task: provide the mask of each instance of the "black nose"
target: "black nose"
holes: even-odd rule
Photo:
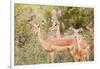
[[[78,36],[75,36],[75,40],[77,37]]]

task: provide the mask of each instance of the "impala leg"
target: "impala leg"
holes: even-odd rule
[[[75,63],[76,62],[79,60],[77,60],[78,52],[77,54],[74,47],[72,48],[70,48],[70,52]]]
[[[66,62],[66,49],[64,52],[64,62]]]
[[[74,57],[73,55],[74,62],[77,62],[78,61],[77,57]]]
[[[74,53],[75,54],[72,54],[74,61],[74,62],[78,62],[79,60],[79,55]]]
[[[48,55],[47,62],[48,63],[50,63],[50,55]]]
[[[68,61],[67,60],[66,54],[68,57],[68,50],[67,48],[64,52],[64,62]]]
[[[54,63],[54,52],[50,52],[51,59],[51,63]]]

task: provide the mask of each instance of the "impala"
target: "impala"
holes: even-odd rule
[[[88,48],[87,42],[80,34],[79,36],[79,32],[82,31],[82,27],[81,29],[71,29],[74,31],[74,35],[77,40],[77,46],[73,47],[74,48],[70,50],[71,53],[73,57],[74,61],[78,61],[78,60],[82,61],[87,59],[87,61],[89,57],[88,54],[89,56],[88,50],[89,46]],[[58,39],[60,35],[61,37],[60,30],[60,25],[59,27],[60,24],[55,23],[57,24],[53,23],[52,27],[50,27],[50,31],[52,32],[52,30],[55,34],[56,32],[56,36]],[[68,34],[67,36],[63,36],[66,38],[66,37],[70,37]],[[62,38],[63,38],[63,37],[62,36]]]
[[[84,37],[78,33],[81,31],[83,31],[83,29],[81,27],[80,29],[76,29],[78,30],[74,29],[74,34],[77,40],[78,46],[78,56],[80,57],[80,61],[84,61],[89,60],[89,47],[90,47],[85,38],[86,37]]]
[[[49,28],[49,31],[55,33],[56,38],[61,38],[60,27],[60,23],[52,23],[52,27]]]
[[[51,57],[51,62],[54,63],[54,57],[55,53],[62,51],[64,51],[69,48],[70,49],[71,49],[76,46],[77,46],[77,41],[73,36],[69,38],[59,38],[61,39],[53,38],[45,38],[41,31],[40,26],[40,25],[35,24],[31,27],[33,27],[33,31],[36,33],[37,33],[38,40],[42,47],[46,52],[48,52]]]
[[[88,26],[86,27],[89,32],[90,36],[90,44],[89,42],[90,46],[90,50],[93,50],[94,49],[93,45],[94,47],[94,31],[91,27],[90,29]]]
[[[89,32],[89,38],[90,36],[89,43],[90,47],[89,48],[90,53],[90,57],[93,57],[94,45],[94,31],[91,27],[90,29],[88,26],[86,27]],[[91,58],[88,59],[91,60]]]

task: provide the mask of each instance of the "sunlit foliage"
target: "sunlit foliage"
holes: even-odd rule
[[[43,21],[42,30],[45,35],[48,33],[49,26],[50,28],[52,24],[51,18],[52,20],[52,16],[51,13],[53,10],[57,10],[59,11],[60,9],[61,13],[60,11],[57,16],[59,21],[61,24],[61,31],[62,33],[67,32],[65,31],[69,29],[68,28],[72,26],[73,27],[77,29],[79,28],[83,28],[84,30],[83,34],[87,35],[88,31],[86,31],[86,26],[88,25],[92,28],[93,28],[94,20],[94,12],[93,8],[76,7],[72,7],[56,6],[48,6],[50,5],[46,6],[41,5],[25,4],[15,4],[14,7],[14,36],[15,34],[14,39],[14,64],[16,65],[20,65],[24,64],[25,65],[30,64],[34,64],[47,63],[47,60],[49,56],[48,57],[48,53],[43,50],[40,43],[39,44],[37,37],[36,38],[36,34],[33,33],[32,29],[28,23],[30,21],[34,21],[32,22],[40,24],[42,19]],[[71,55],[69,53],[69,56],[64,57],[61,52],[61,54],[60,55],[56,55],[55,57],[55,59],[56,57],[55,62],[64,62],[63,60],[65,59],[62,59],[67,57],[66,62],[68,61],[69,62],[73,61],[73,59]],[[64,27],[63,25],[64,23]],[[40,16],[37,16],[38,15]]]

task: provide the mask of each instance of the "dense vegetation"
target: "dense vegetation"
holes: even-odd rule
[[[14,35],[15,33],[14,40],[14,64],[17,65],[21,65],[34,64],[47,63],[47,61],[46,61],[48,58],[49,57],[47,52],[46,52],[42,49],[41,45],[38,41],[36,34],[33,33],[32,29],[28,23],[29,21],[33,21],[32,22],[40,24],[42,20],[42,23],[43,21],[44,25],[42,25],[42,30],[45,35],[48,33],[49,26],[50,28],[52,24],[52,14],[51,14],[53,10],[54,10],[58,11],[57,15],[55,15],[58,19],[61,25],[61,31],[62,33],[67,32],[65,31],[69,29],[68,28],[72,26],[73,27],[77,29],[79,28],[83,28],[84,30],[83,35],[87,35],[89,33],[86,29],[86,26],[88,26],[92,28],[93,28],[94,20],[94,12],[93,8],[76,7],[72,7],[56,6],[44,6],[40,5],[26,4],[15,4],[14,9],[14,32],[15,30]],[[64,62],[64,59],[62,58],[66,58],[62,55],[62,51],[60,54],[55,56],[55,62]],[[67,55],[67,59],[65,60],[69,62],[72,61],[73,61],[73,59],[71,55],[70,56],[70,52],[68,57]]]

